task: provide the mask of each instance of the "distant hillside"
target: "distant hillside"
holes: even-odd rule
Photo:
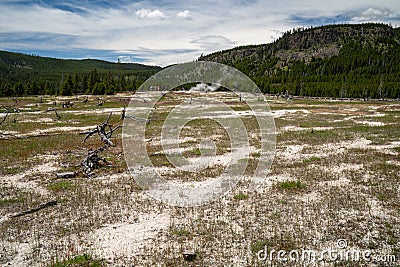
[[[286,33],[280,38],[274,42],[269,44],[239,47],[200,57],[199,60],[213,61],[233,66],[246,74],[255,81],[263,92],[305,96],[319,96],[377,98],[400,98],[400,29],[382,24],[369,23],[367,24],[359,24],[331,25],[305,29],[295,29]]]
[[[149,77],[160,70],[162,68],[155,66],[148,66],[140,64],[124,63],[113,63],[105,61],[89,59],[81,60],[67,60],[35,56],[9,52],[4,51],[0,51],[0,96],[32,94],[54,94],[99,93],[111,93],[122,90],[134,90]]]

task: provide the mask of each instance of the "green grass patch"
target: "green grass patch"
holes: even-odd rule
[[[54,267],[90,267],[101,267],[106,265],[100,260],[98,259],[94,259],[89,255],[85,254],[83,255],[77,256],[67,260],[63,261],[59,261],[49,266]]]
[[[173,235],[182,236],[186,236],[186,237],[190,235],[191,234],[190,231],[189,231],[185,229],[173,229],[172,232]]]
[[[244,192],[240,192],[239,194],[234,195],[234,199],[239,200],[246,200],[248,199],[248,195],[243,193]]]
[[[4,175],[11,175],[19,173],[23,171],[21,167],[4,167],[1,173]]]
[[[7,205],[11,204],[16,203],[24,202],[25,200],[25,198],[21,197],[17,198],[3,199],[0,199],[0,206]]]
[[[49,185],[48,188],[48,189],[56,191],[67,190],[71,190],[77,187],[76,186],[74,183],[73,183],[69,181],[62,181],[60,182],[54,183]]]
[[[199,148],[193,148],[193,149],[189,151],[185,151],[182,153],[184,157],[190,157],[201,156],[201,152]]]
[[[313,156],[308,159],[303,160],[304,163],[307,163],[321,160],[322,159],[316,156]]]
[[[306,185],[299,180],[295,181],[285,181],[278,184],[279,188],[283,189],[284,190],[291,190],[302,189],[306,187]]]

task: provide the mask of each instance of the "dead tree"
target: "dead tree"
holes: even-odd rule
[[[52,200],[52,201],[47,202],[40,205],[34,208],[21,212],[17,213],[13,215],[11,215],[11,218],[15,218],[19,217],[36,212],[43,209],[48,207],[57,205],[57,201],[56,200]]]
[[[106,102],[104,100],[98,100],[97,106],[101,106]]]
[[[56,116],[56,118],[57,120],[62,118],[58,113],[56,108],[48,108],[47,111],[48,112],[54,111]]]
[[[74,104],[73,102],[67,101],[62,103],[62,108],[72,108]]]
[[[124,107],[121,114],[120,121],[124,120],[126,115],[126,106],[124,106]]]
[[[82,161],[82,165],[84,173],[89,177],[90,177],[93,170],[99,167],[101,162],[108,165],[108,162],[102,157],[97,154],[103,151],[114,145],[112,141],[110,140],[114,132],[118,129],[122,127],[122,125],[118,125],[114,127],[109,123],[112,115],[112,112],[111,112],[105,122],[100,124],[94,129],[86,132],[80,133],[86,135],[82,143],[86,142],[87,139],[96,134],[99,136],[104,145],[94,150],[88,150],[88,156]]]
[[[6,115],[5,115],[0,123],[1,126],[2,122],[3,124],[6,119],[10,111],[8,108],[7,111]]]
[[[89,150],[88,155],[82,162],[82,166],[84,174],[88,177],[90,177],[92,176],[92,172],[93,170],[98,168],[101,166],[101,162],[107,165],[108,165],[108,163],[105,158],[99,156],[98,153],[101,151],[97,149],[95,150]]]

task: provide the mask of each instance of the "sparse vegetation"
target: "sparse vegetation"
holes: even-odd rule
[[[316,156],[313,156],[308,159],[305,159],[303,162],[305,163],[317,161],[321,160],[321,158]]]
[[[239,193],[235,195],[234,194],[234,199],[239,200],[244,200],[248,199],[248,195],[242,192]]]
[[[90,255],[85,254],[80,256],[76,256],[70,259],[63,261],[59,261],[54,264],[53,264],[48,267],[101,267],[105,266],[101,260],[97,260],[93,259]]]
[[[180,208],[168,206],[148,196],[136,183],[127,170],[121,146],[121,132],[116,132],[112,139],[114,145],[107,152],[107,160],[113,163],[110,167],[97,169],[90,179],[81,174],[73,178],[58,179],[55,173],[80,170],[80,161],[87,155],[87,149],[103,145],[97,138],[89,138],[84,144],[79,133],[87,131],[103,122],[112,109],[113,113],[110,122],[117,122],[124,106],[119,99],[125,96],[105,96],[103,106],[92,107],[90,103],[97,103],[96,97],[88,96],[88,102],[76,101],[74,97],[65,98],[75,103],[72,109],[60,110],[61,119],[55,120],[54,113],[46,111],[53,101],[61,102],[57,97],[43,96],[43,104],[33,97],[21,97],[17,105],[23,112],[10,113],[0,127],[0,132],[14,134],[0,136],[0,252],[0,265],[21,266],[152,266],[162,261],[168,266],[183,266],[192,264],[186,260],[184,255],[196,255],[193,264],[202,266],[231,266],[234,258],[238,266],[255,266],[264,264],[257,260],[257,252],[266,245],[271,249],[314,249],[318,251],[335,246],[336,240],[345,238],[351,248],[371,249],[373,255],[399,253],[399,194],[400,180],[399,105],[392,102],[342,102],[326,100],[283,101],[268,97],[278,130],[277,152],[271,169],[264,184],[254,192],[247,191],[247,177],[253,173],[261,154],[256,121],[252,118],[244,117],[245,124],[251,133],[251,151],[245,171],[246,175],[231,192],[208,205],[190,208]],[[231,148],[226,131],[211,120],[188,123],[180,133],[182,153],[189,159],[199,159],[203,137],[211,138],[217,150],[214,163],[195,174],[175,168],[168,160],[159,140],[160,127],[168,111],[188,93],[176,92],[165,95],[164,104],[157,107],[146,133],[147,149],[155,168],[165,179],[175,183],[194,184],[210,181],[225,171]],[[59,204],[14,219],[8,216],[34,207],[55,198]],[[223,97],[228,104],[236,106],[239,100],[226,93],[208,93],[208,96]],[[12,99],[0,98],[0,106],[12,105]],[[376,123],[361,124],[365,121]]]
[[[306,186],[305,184],[298,180],[296,181],[286,181],[279,183],[279,188],[286,190],[301,189],[305,188]]]

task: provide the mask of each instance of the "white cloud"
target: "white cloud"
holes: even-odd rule
[[[141,9],[135,12],[135,13],[138,17],[143,18],[161,19],[166,19],[168,18],[163,12],[158,9],[153,9],[155,10],[149,9]]]
[[[193,18],[189,10],[183,10],[185,11],[178,12],[176,16],[177,18],[184,19],[192,20]]]
[[[286,0],[229,0],[225,1],[207,0],[181,1],[176,0],[158,1],[153,0],[133,1],[120,1],[120,5],[97,5],[100,1],[70,1],[74,5],[72,9],[63,10],[55,5],[47,4],[39,4],[49,1],[19,0],[14,2],[10,1],[0,1],[0,49],[4,50],[23,49],[27,51],[45,50],[74,51],[99,51],[99,58],[102,51],[135,51],[131,54],[115,53],[115,60],[119,56],[131,56],[120,60],[130,60],[158,64],[164,66],[174,63],[190,61],[199,57],[201,53],[205,54],[241,45],[261,44],[270,42],[281,36],[281,33],[296,27],[322,24],[330,18],[334,18],[336,23],[343,22],[343,17],[347,20],[378,21],[400,25],[400,0],[365,0],[361,1],[335,0],[335,5],[319,0],[290,1]],[[14,4],[18,2],[24,2],[24,4]]]
[[[353,17],[352,20],[355,21],[375,21],[379,20],[384,21],[390,19],[391,16],[390,9],[386,8],[369,7],[358,15]]]
[[[207,36],[202,36],[191,41],[191,43],[199,45],[202,49],[206,52],[216,51],[229,48],[234,46],[236,43],[225,37],[221,35],[209,35]]]

